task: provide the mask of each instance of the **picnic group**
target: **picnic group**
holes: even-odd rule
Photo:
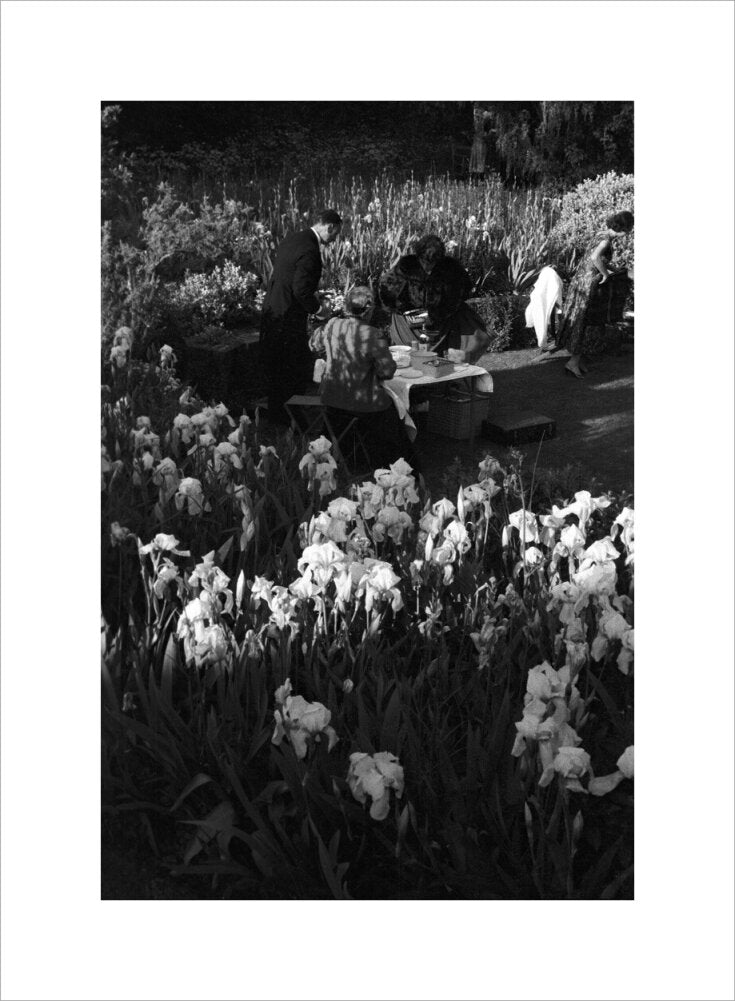
[[[324,209],[311,227],[288,235],[280,243],[262,307],[260,341],[268,398],[268,421],[276,425],[292,423],[287,401],[313,388],[316,357],[319,376],[320,403],[335,430],[353,425],[369,445],[372,460],[381,467],[403,456],[418,470],[420,462],[406,425],[411,423],[394,389],[403,367],[410,366],[410,350],[428,346],[427,355],[449,359],[460,369],[484,368],[483,361],[490,339],[484,321],[468,303],[473,285],[467,270],[435,233],[421,236],[406,255],[379,277],[375,290],[360,284],[348,290],[342,315],[336,315],[318,292],[322,271],[322,249],[338,239],[344,223],[336,210]],[[539,352],[568,351],[564,372],[573,379],[583,379],[587,370],[582,352],[585,330],[597,320],[602,303],[624,302],[626,284],[633,280],[629,272],[613,267],[616,240],[633,231],[633,214],[624,210],[607,218],[582,256],[565,294],[557,271],[548,265],[540,270],[526,313],[526,324],[535,328]],[[422,394],[414,391],[411,402],[422,403]]]

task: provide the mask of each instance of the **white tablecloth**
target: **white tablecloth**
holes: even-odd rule
[[[487,393],[493,392],[493,383],[492,376],[484,368],[474,365],[468,365],[440,377],[426,376],[410,379],[402,378],[398,369],[395,378],[383,381],[383,385],[389,393],[406,428],[410,441],[415,440],[417,429],[409,413],[410,401],[410,389],[416,386],[432,386],[453,381],[473,378],[473,388],[477,391]]]

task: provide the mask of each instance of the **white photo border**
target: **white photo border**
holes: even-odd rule
[[[732,575],[733,537],[733,5],[726,2],[303,2],[8,2],[2,4],[2,594],[3,996],[14,999],[529,998],[731,998],[733,921]],[[323,902],[100,902],[99,895],[98,541],[99,113],[101,100],[523,100],[539,98],[636,101],[636,313],[637,707],[636,900],[631,902],[353,902],[344,915]]]

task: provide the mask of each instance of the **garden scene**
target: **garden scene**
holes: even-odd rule
[[[633,111],[631,102],[475,102],[368,103],[106,102],[102,106],[101,391],[102,898],[110,899],[612,900],[634,897],[634,602],[635,508],[633,475],[634,241]],[[371,437],[359,422],[336,435],[318,377],[282,423],[275,419],[273,370],[263,333],[285,246],[300,232],[332,226],[336,232],[321,244],[316,308],[303,313],[305,337],[355,321],[359,292],[391,370],[375,382],[399,385],[404,350],[420,383],[392,393],[389,412],[407,443],[383,464],[372,463]],[[448,348],[432,313],[387,295],[387,281],[428,237],[436,238],[439,265],[467,276],[458,308],[475,318],[478,347]],[[582,277],[591,273],[605,291],[578,310]],[[602,242],[615,249],[590,273],[591,249]],[[314,351],[309,370],[330,372]]]

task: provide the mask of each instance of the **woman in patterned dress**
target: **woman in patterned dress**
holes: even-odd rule
[[[556,337],[556,346],[566,348],[571,356],[565,367],[565,372],[577,378],[582,378],[586,369],[582,362],[582,344],[586,328],[600,322],[600,313],[607,302],[608,312],[613,299],[612,283],[619,280],[627,282],[627,274],[614,272],[610,268],[613,256],[613,241],[633,231],[634,216],[630,211],[623,211],[610,216],[606,221],[606,230],[596,236],[595,240],[586,251],[572,279],[565,297],[564,313]],[[608,322],[612,322],[613,316],[607,316]]]

